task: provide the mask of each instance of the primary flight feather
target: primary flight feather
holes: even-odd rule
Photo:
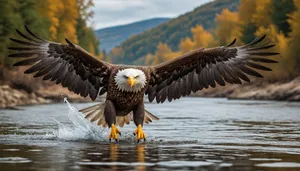
[[[92,122],[97,121],[97,125],[107,126],[111,128],[109,139],[113,139],[118,140],[118,134],[120,131],[116,126],[122,126],[129,123],[133,120],[137,128],[134,132],[138,140],[147,138],[142,129],[144,123],[148,123],[159,119],[144,108],[144,94],[148,95],[150,103],[155,99],[157,103],[164,103],[166,99],[170,102],[174,100],[205,88],[214,87],[218,84],[223,86],[227,83],[234,84],[240,84],[244,81],[249,82],[248,75],[258,77],[264,77],[257,70],[271,71],[271,69],[262,65],[262,63],[276,63],[278,62],[266,57],[276,55],[279,53],[264,51],[275,45],[269,43],[265,44],[261,43],[266,36],[259,38],[244,46],[232,47],[236,40],[226,46],[211,48],[200,48],[166,62],[153,66],[115,65],[98,59],[77,45],[75,45],[66,38],[66,44],[62,44],[45,40],[38,37],[25,26],[28,36],[17,30],[16,31],[24,39],[22,40],[11,38],[11,40],[20,46],[8,48],[16,52],[9,55],[9,57],[16,58],[25,58],[13,65],[16,66],[30,66],[24,73],[29,74],[33,73],[35,77],[42,77],[43,80],[50,80],[55,82],[84,97],[88,96],[93,100],[107,92],[106,102],[80,110]]]

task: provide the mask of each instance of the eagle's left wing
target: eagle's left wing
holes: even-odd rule
[[[34,34],[25,26],[29,35],[25,35],[18,30],[15,31],[23,38],[23,40],[11,38],[11,40],[20,46],[9,47],[9,49],[17,52],[8,55],[8,57],[15,58],[22,58],[24,59],[14,64],[14,66],[32,66],[25,71],[26,74],[35,73],[34,77],[43,77],[43,80],[47,80],[56,81],[56,84],[60,84],[64,87],[66,87],[71,91],[75,92],[83,97],[87,97],[89,95],[92,100],[95,100],[98,94],[100,95],[104,94],[107,90],[110,71],[114,65],[98,59],[77,45],[75,45],[66,39],[67,44],[63,44],[49,41],[39,38]]]
[[[203,48],[192,51],[172,60],[162,63],[152,67],[151,77],[147,91],[148,97],[151,103],[155,98],[158,103],[163,103],[167,98],[169,102],[174,99],[178,99],[183,96],[189,95],[191,92],[195,92],[204,88],[208,88],[209,86],[214,87],[218,84],[224,86],[226,82],[233,84],[241,84],[241,80],[248,82],[250,81],[246,74],[257,77],[264,77],[252,68],[260,70],[270,71],[272,70],[258,63],[276,63],[278,62],[264,57],[267,56],[277,55],[279,53],[261,51],[270,48],[275,45],[269,44],[259,44],[266,36],[257,39],[246,45],[237,47],[231,47],[235,42],[235,40],[227,46],[212,48]],[[256,57],[258,56],[264,56],[262,57]]]

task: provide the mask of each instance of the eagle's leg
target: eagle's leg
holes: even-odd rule
[[[137,141],[138,142],[142,139],[146,140],[146,136],[144,132],[143,131],[142,126],[143,128],[144,116],[145,112],[144,110],[144,106],[143,102],[139,104],[138,104],[133,111],[133,116],[134,122],[137,127],[138,128],[134,131],[134,135],[136,135]]]
[[[109,142],[111,142],[111,139],[116,139],[114,140],[118,141],[118,134],[122,135],[121,134],[121,133],[119,129],[117,128],[115,124],[116,124],[116,110],[114,105],[112,101],[108,100],[107,99],[105,106],[104,112],[105,120],[108,125],[111,129],[111,131],[109,135]]]

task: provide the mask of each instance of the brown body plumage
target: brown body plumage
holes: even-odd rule
[[[92,121],[96,121],[100,125],[112,127],[112,132],[111,137],[117,139],[115,135],[118,131],[114,126],[115,124],[122,126],[132,119],[138,127],[137,131],[138,139],[145,136],[141,130],[143,123],[159,119],[144,109],[144,94],[147,94],[151,103],[155,98],[157,103],[163,103],[167,99],[171,101],[208,87],[214,87],[218,84],[224,86],[226,82],[232,84],[241,84],[242,80],[248,82],[250,81],[247,75],[258,77],[264,77],[255,70],[271,71],[271,69],[260,64],[263,63],[276,63],[276,61],[266,58],[268,56],[278,55],[278,53],[263,51],[275,46],[269,43],[265,44],[261,43],[265,36],[255,40],[247,45],[236,47],[232,47],[236,40],[226,46],[211,48],[200,48],[169,61],[153,66],[132,66],[116,65],[97,59],[77,45],[72,44],[69,40],[66,39],[67,44],[62,44],[48,41],[40,38],[35,35],[26,27],[26,29],[30,36],[25,35],[17,30],[18,34],[26,40],[10,39],[21,46],[8,48],[17,52],[8,56],[26,59],[16,63],[15,66],[20,66],[31,65],[31,67],[25,71],[26,74],[35,73],[34,77],[43,77],[43,80],[49,80],[53,81],[84,97],[90,96],[91,100],[95,100],[97,96],[107,92],[106,103],[97,105],[81,110]],[[116,74],[125,69],[133,69],[131,74],[140,73],[145,77],[145,84],[139,89],[134,90],[119,84],[116,81]],[[134,79],[131,75],[128,83],[133,84]]]
[[[122,69],[131,68],[133,67],[127,66],[129,67],[122,66],[117,66],[113,69],[112,70],[111,75],[109,79],[107,97],[105,97],[109,100],[113,101],[114,104],[118,112],[117,114],[118,116],[125,115],[132,111],[134,107],[140,103],[144,100],[144,93],[147,87],[147,85],[137,93],[131,92],[127,92],[118,90],[114,78],[117,72]],[[146,68],[140,67],[136,67],[134,68],[142,70],[145,74],[148,82],[148,81],[150,77],[149,73]]]

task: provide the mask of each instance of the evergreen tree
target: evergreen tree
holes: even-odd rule
[[[289,15],[290,14],[296,10],[294,9],[296,9],[293,1],[291,0],[273,0],[272,3],[273,12],[271,16],[272,20],[272,21],[279,31],[281,31],[287,36],[290,31],[291,33],[291,29],[290,25],[287,20]]]

